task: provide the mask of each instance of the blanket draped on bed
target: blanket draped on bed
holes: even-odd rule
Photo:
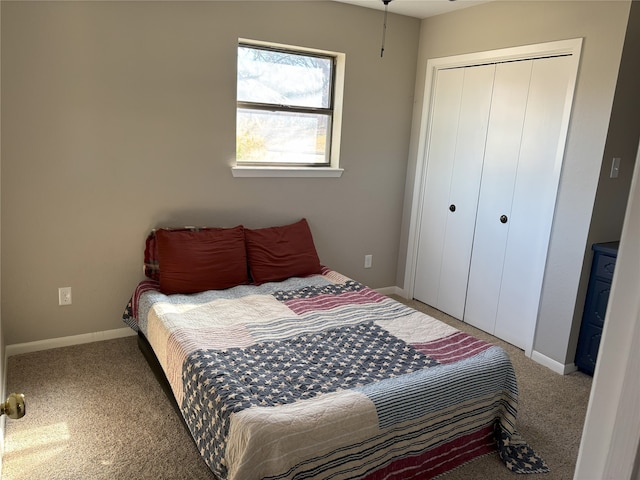
[[[327,268],[322,275],[190,295],[162,295],[154,282],[141,282],[124,314],[125,322],[149,340],[163,368],[192,435],[206,463],[221,480],[341,478],[386,479],[431,478],[496,449],[507,468],[518,473],[548,472],[547,466],[516,433],[517,385],[511,362],[502,348],[483,342],[374,291]]]

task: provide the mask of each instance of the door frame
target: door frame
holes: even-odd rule
[[[425,86],[419,125],[419,132],[410,219],[403,294],[407,298],[413,298],[415,285],[416,265],[422,214],[422,206],[424,199],[431,126],[431,111],[433,106],[435,82],[439,70],[513,61],[565,55],[571,55],[575,63],[575,74],[568,89],[566,106],[562,123],[561,140],[558,147],[553,175],[559,179],[564,153],[574,91],[583,39],[575,38],[565,40],[555,41],[452,56],[428,59],[426,69]],[[534,331],[526,341],[525,353],[529,358],[533,352]]]

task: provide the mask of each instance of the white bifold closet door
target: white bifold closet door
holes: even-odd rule
[[[572,65],[569,55],[444,70],[437,72],[431,119],[427,169],[422,207],[414,289],[414,297],[522,348],[526,348],[534,333],[559,176],[558,147],[564,143],[562,128]]]
[[[438,73],[432,114],[429,156],[424,194],[419,248],[417,252],[417,264],[414,297],[459,319],[463,317],[478,198],[491,101],[495,65],[483,66],[443,70]]]

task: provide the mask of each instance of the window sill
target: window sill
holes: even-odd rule
[[[233,177],[273,177],[306,178],[315,177],[336,178],[341,177],[344,169],[328,167],[289,167],[233,166],[231,168]]]

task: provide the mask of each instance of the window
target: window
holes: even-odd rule
[[[270,169],[277,172],[290,171],[331,170],[338,171],[338,165],[344,56],[338,53],[298,49],[294,47],[241,41],[238,46],[237,67],[236,166],[233,170],[235,176],[241,176],[243,172]]]

